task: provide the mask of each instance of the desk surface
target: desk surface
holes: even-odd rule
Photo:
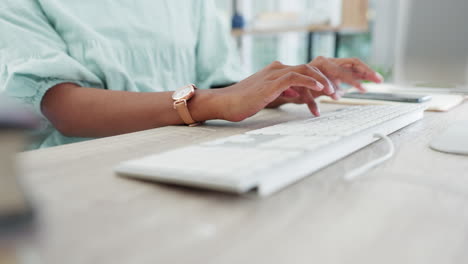
[[[468,102],[447,113],[426,113],[425,119],[391,135],[397,147],[396,156],[353,183],[341,181],[342,174],[386,152],[386,145],[380,141],[267,198],[245,197],[158,184],[117,177],[111,169],[121,161],[223,136],[235,134],[280,122],[309,116],[305,107],[288,106],[278,110],[265,110],[252,118],[237,124],[214,120],[201,128],[169,127],[24,153],[19,156],[25,168],[26,181],[34,190],[41,213],[41,250],[47,263],[83,264],[88,263],[256,263],[425,263],[468,263],[468,157],[438,153],[427,148],[430,140],[454,121],[468,119]],[[322,105],[324,111],[338,107],[330,105]]]

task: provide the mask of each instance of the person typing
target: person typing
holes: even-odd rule
[[[365,91],[359,82],[363,80],[381,82],[382,78],[360,60],[352,58],[339,59],[319,57],[307,64],[290,66],[276,61],[246,79],[230,36],[224,30],[217,16],[213,1],[143,1],[128,3],[100,1],[7,0],[0,11],[0,30],[6,37],[0,38],[0,88],[5,94],[31,106],[46,122],[45,139],[34,146],[39,149],[93,138],[110,136],[170,125],[197,123],[212,119],[222,119],[236,122],[246,119],[266,107],[278,107],[287,103],[305,104],[315,116],[321,115],[314,98],[325,95],[336,99],[340,97],[339,82],[347,83]],[[222,89],[208,89],[226,83],[236,83]]]

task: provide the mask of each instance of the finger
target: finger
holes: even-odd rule
[[[291,87],[291,88],[287,90],[294,90],[297,94],[299,96],[295,97],[282,97],[282,99],[285,103],[302,104],[304,103],[301,94],[301,90],[308,90],[307,88],[301,87]]]
[[[359,89],[360,90],[365,90],[362,86],[361,82],[358,82],[359,78],[356,78],[351,70],[347,68],[343,67],[340,66],[330,61],[326,61],[323,65],[323,72],[333,81],[338,81],[346,83],[351,85]]]
[[[365,91],[365,89],[355,76],[351,70],[345,67],[343,67],[333,62],[332,60],[322,58],[317,60],[313,62],[320,65],[320,69],[330,80],[334,81],[338,80],[344,82],[353,86],[362,91]]]
[[[300,94],[298,92],[291,88],[288,89],[282,92],[281,96],[288,98],[295,98],[300,96]]]
[[[355,76],[361,80],[370,81],[376,83],[383,83],[384,79],[382,75],[379,73],[374,71],[366,66],[350,64],[345,64],[341,66],[351,70]]]
[[[297,86],[302,87],[315,91],[319,91],[323,90],[323,85],[321,85],[318,81],[311,77],[306,75],[301,74],[296,72],[291,71],[286,74],[285,74],[277,80],[277,86],[273,85],[272,88],[273,89],[279,90],[281,93],[289,89],[289,88]]]
[[[295,86],[290,88],[293,89],[300,95],[296,98],[295,97],[295,102],[300,104],[304,104],[305,103],[305,99],[304,92],[306,90],[310,90],[306,88],[298,86]],[[315,92],[317,92],[316,90]]]
[[[320,112],[318,108],[317,104],[314,99],[313,92],[315,92],[308,89],[305,89],[300,87],[296,87],[298,88],[294,88],[302,95],[300,96],[301,102],[302,104],[306,104],[313,115],[318,117],[319,115],[320,117]]]
[[[288,103],[297,104],[304,104],[303,100],[299,97],[295,97],[297,98],[290,98],[288,99]]]
[[[335,100],[339,100],[341,98],[343,90],[341,87],[341,81],[339,80],[335,80],[333,83],[335,88],[335,92],[330,96]]]
[[[324,79],[325,77],[328,84],[331,88],[329,91],[329,93],[324,93],[333,98],[335,95],[337,89],[339,89],[339,85],[336,84],[341,83],[338,79],[332,80],[329,79],[324,73],[320,71],[317,67],[311,66],[317,73],[323,76]]]
[[[314,98],[311,91],[309,90],[307,90],[309,100],[308,101],[307,105],[309,109],[314,116],[319,117],[320,115],[320,111],[316,102],[314,99]]]
[[[345,93],[346,92],[342,89],[341,89],[337,91],[337,93],[340,99]]]
[[[334,86],[332,82],[317,68],[311,66],[307,64],[303,64],[305,65],[300,65],[292,67],[291,67],[293,71],[312,77],[317,80],[323,89],[321,92],[327,95],[332,95],[334,92]]]
[[[336,63],[344,67],[346,67],[352,69],[353,73],[360,77],[361,80],[365,80],[370,81],[377,83],[381,83],[385,80],[384,79],[380,74],[376,72],[361,60],[357,58],[341,58],[339,59],[335,59],[335,63]]]
[[[308,107],[312,114],[317,117],[320,117],[321,114],[317,104],[315,100],[314,99],[311,103],[307,104]]]
[[[333,94],[326,96],[330,96],[332,99],[337,100],[341,99],[341,98],[345,93],[345,91],[339,86],[339,82],[334,82],[334,84],[335,90]],[[311,91],[311,93],[314,99],[325,95],[323,92]],[[335,84],[336,83],[338,84]]]
[[[297,87],[299,94],[300,92],[300,103],[303,104],[308,104],[310,100],[309,96],[308,89],[306,89],[299,87],[298,89]]]
[[[324,95],[323,93],[312,91],[312,96],[313,94],[314,99],[320,97]]]
[[[341,97],[339,94],[339,93],[335,92],[332,96],[331,94],[331,98],[336,101],[337,101],[342,98]]]
[[[335,85],[334,85],[332,80],[331,80],[318,68],[313,66],[307,65],[307,66],[311,72],[312,72],[319,76],[318,78],[320,78],[321,82],[326,83],[327,90],[323,90],[325,94],[330,96],[334,94],[335,92]]]
[[[318,82],[323,88],[323,92],[328,95],[330,95],[334,93],[334,88],[331,81],[317,68],[309,65],[308,64],[304,64],[302,65],[294,66],[289,69],[295,72],[312,77],[313,78],[318,81]]]
[[[341,81],[340,80],[336,80],[334,83],[336,87],[337,87],[341,89]]]

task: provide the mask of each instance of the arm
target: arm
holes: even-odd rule
[[[117,91],[80,87],[71,83],[64,83],[51,88],[45,95],[41,104],[42,112],[59,131],[66,136],[81,137],[101,137],[133,132],[162,126],[184,124],[177,112],[173,107],[172,92],[139,93],[135,92]],[[197,90],[196,96],[189,100],[188,107],[194,119],[198,121],[223,118],[218,110],[222,108],[220,98],[221,92],[216,90]]]
[[[40,5],[40,1],[24,0],[15,0],[13,1],[2,1],[0,7],[0,30],[2,37],[0,37],[0,93],[15,99],[23,104],[28,106],[42,118],[41,103],[44,94],[51,88],[61,83],[71,82],[84,86],[101,88],[105,87],[100,78],[76,60],[68,55],[66,44],[50,24]]]
[[[358,80],[368,80],[380,82],[381,78],[373,71],[360,61],[353,59],[345,59],[337,60],[319,57],[310,64],[295,66],[288,66],[275,62],[250,77],[224,89],[208,90],[197,90],[196,94],[188,103],[188,107],[195,121],[203,121],[213,119],[224,119],[230,121],[241,121],[255,114],[262,109],[283,97],[295,98],[300,103],[307,104],[312,113],[318,116],[319,114],[314,98],[322,95],[337,96],[334,86],[331,82],[344,82],[362,88]],[[67,136],[86,137],[102,137],[137,131],[169,125],[184,124],[177,112],[173,107],[172,92],[165,92],[143,93],[86,88],[70,83],[65,83],[54,86],[46,93],[41,104],[42,112],[60,132]]]

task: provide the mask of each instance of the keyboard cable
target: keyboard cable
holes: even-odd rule
[[[373,136],[380,139],[382,139],[386,142],[389,147],[389,151],[385,155],[381,157],[371,161],[364,165],[353,170],[349,172],[344,175],[344,179],[347,181],[351,181],[357,178],[361,175],[367,172],[373,168],[376,167],[386,161],[390,159],[394,155],[395,151],[395,146],[391,139],[386,135],[379,133],[377,133]]]

